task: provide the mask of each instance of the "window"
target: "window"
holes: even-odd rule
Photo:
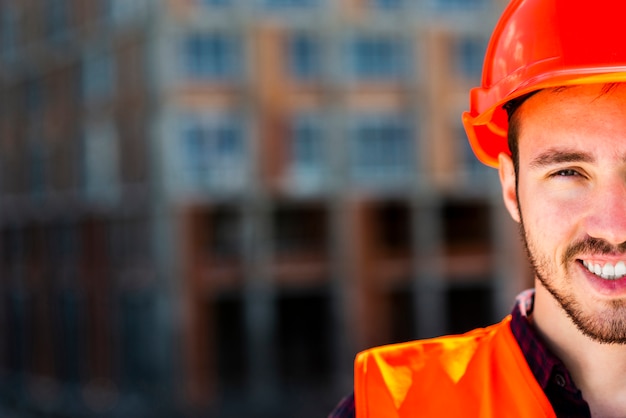
[[[29,189],[33,197],[41,196],[48,190],[48,176],[46,175],[48,166],[48,157],[47,153],[43,148],[43,144],[32,143],[29,152],[30,161],[29,162]]]
[[[389,323],[390,337],[390,343],[403,342],[409,341],[416,338],[417,322],[415,304],[415,297],[410,286],[403,286],[396,289],[392,289],[389,294],[389,313],[390,319]]]
[[[434,0],[436,8],[445,10],[454,9],[460,9],[464,10],[471,9],[477,9],[486,6],[488,0]]]
[[[456,334],[466,332],[478,327],[483,327],[493,323],[494,319],[493,308],[493,290],[489,283],[484,281],[464,285],[458,285],[448,288],[446,295],[446,302],[448,325],[447,334]]]
[[[293,153],[294,163],[298,166],[317,167],[321,166],[322,158],[321,129],[317,121],[307,118],[301,118],[295,121],[292,132],[293,138]]]
[[[234,1],[235,0],[198,0],[198,1],[201,6],[209,9],[214,8],[221,8],[229,6],[231,6]]]
[[[479,81],[481,76],[484,53],[486,49],[486,40],[481,38],[471,38],[467,37],[459,40],[456,45],[456,59],[457,63],[456,68],[460,69],[461,75],[469,79],[475,80],[477,82]]]
[[[0,53],[7,59],[13,59],[16,51],[19,27],[18,22],[18,15],[14,8],[5,4],[0,11]]]
[[[69,287],[65,287],[56,295],[56,310],[57,334],[59,348],[57,356],[59,377],[65,382],[79,383],[81,375],[81,350],[83,347],[81,341],[85,334],[82,320],[84,312],[84,307],[81,302],[83,301],[82,295],[75,289]]]
[[[236,259],[241,255],[242,247],[242,223],[240,214],[235,207],[221,206],[213,209],[210,214],[209,219],[209,229],[208,250],[212,257],[224,259]]]
[[[443,218],[443,236],[447,253],[486,251],[490,251],[492,230],[491,230],[489,205],[485,202],[479,201],[457,201],[451,200],[446,202],[441,209]]]
[[[327,213],[323,207],[317,206],[298,206],[286,205],[277,208],[273,215],[274,233],[273,231],[276,252],[280,254],[289,254],[313,252],[323,252],[326,246],[328,231],[327,229],[328,217]]]
[[[319,5],[320,0],[261,0],[264,7],[270,9],[310,9],[315,7]]]
[[[99,201],[107,201],[116,200],[119,196],[119,148],[117,133],[114,125],[110,122],[93,124],[89,127],[84,140],[84,181],[85,193],[88,199]]]
[[[147,15],[147,0],[135,0],[131,1],[125,0],[107,0],[109,4],[105,5],[108,9],[107,13],[110,19],[115,23],[125,23]]]
[[[245,174],[245,151],[241,121],[236,117],[208,115],[204,117],[194,118],[189,119],[183,133],[183,168],[187,175],[189,184],[194,188],[202,188],[206,187],[222,189],[231,189],[241,187]]]
[[[410,251],[412,246],[412,240],[411,213],[409,205],[405,202],[397,201],[386,201],[377,205],[374,209],[374,230],[376,234],[376,246],[389,257],[397,254],[407,255]]]
[[[324,147],[323,129],[321,126],[321,122],[317,117],[310,115],[301,115],[293,118],[291,129],[291,159],[290,176],[297,186],[298,190],[302,190],[307,187],[318,188],[323,180],[325,170]]]
[[[349,45],[349,57],[350,61],[349,66],[350,73],[354,76],[361,79],[379,80],[395,79],[403,77],[408,72],[407,63],[410,61],[406,55],[408,50],[400,39],[394,36],[386,35],[362,35],[355,38]]]
[[[28,306],[32,302],[28,295],[25,291],[18,288],[7,291],[3,301],[3,307],[5,319],[6,334],[11,336],[10,340],[5,340],[2,348],[4,353],[4,363],[7,370],[10,374],[18,375],[27,372],[33,355],[33,347],[29,343],[32,338],[32,330],[30,326],[31,317]]]
[[[111,264],[121,268],[126,268],[138,263],[145,262],[149,256],[150,248],[150,229],[147,220],[143,218],[136,218],[132,219],[121,219],[112,221],[109,227],[108,237],[109,251]]]
[[[112,52],[103,50],[99,51],[89,50],[86,55],[83,61],[83,69],[82,80],[83,96],[86,101],[96,101],[110,98],[113,95],[115,80],[114,58]]]
[[[246,332],[245,298],[239,294],[219,295],[215,303],[207,306],[207,314],[211,321],[215,321],[215,337],[217,353],[217,371],[220,382],[226,391],[233,391],[238,394],[245,385],[249,371],[247,352],[248,340]]]
[[[314,78],[320,74],[321,66],[320,46],[318,40],[309,34],[301,33],[295,33],[288,40],[289,73],[299,80],[308,80]]]
[[[184,41],[184,45],[182,49],[184,55],[183,64],[185,69],[185,73],[192,78],[214,80],[230,80],[236,78],[239,74],[240,70],[239,68],[240,62],[238,41],[234,36],[221,33],[200,33],[189,35]]]
[[[68,28],[69,17],[68,16],[68,5],[66,0],[48,0],[45,2],[44,25],[45,33],[48,38],[57,38],[63,34]]]
[[[379,10],[397,10],[401,8],[403,4],[403,0],[370,0],[371,8]]]
[[[462,145],[461,156],[462,163],[457,166],[463,167],[464,173],[461,173],[473,178],[486,178],[490,171],[490,169],[485,165],[481,163],[475,155],[467,138],[467,135],[461,123],[458,123],[456,131],[458,136],[455,139],[455,143]]]
[[[395,184],[400,181],[409,179],[412,171],[413,157],[413,147],[412,136],[407,123],[398,117],[363,117],[356,125],[351,136],[352,140],[352,160],[351,169],[353,177],[357,182],[374,183],[382,183],[386,185]]]
[[[317,292],[311,291],[303,294],[295,294],[283,293],[278,296],[277,303],[278,322],[277,329],[279,372],[284,384],[288,387],[292,384],[324,384],[329,379],[331,356],[331,336],[332,328],[330,299],[324,291]]]
[[[76,261],[79,252],[78,231],[75,225],[67,223],[68,224],[59,224],[52,226],[47,238],[46,246],[47,248],[47,252],[54,261],[59,263],[66,262],[71,263]]]
[[[0,249],[2,256],[2,262],[9,268],[17,266],[20,264],[24,256],[25,247],[24,236],[20,229],[9,224],[5,230],[3,230],[0,236],[1,241],[0,244]]]
[[[150,348],[155,346],[158,330],[155,320],[156,301],[150,291],[137,290],[132,292],[125,292],[120,298],[119,328],[121,344],[121,362],[124,381],[131,386],[144,388],[152,386],[156,386],[157,378],[158,363],[155,357],[156,350]]]
[[[44,89],[41,80],[36,79],[32,79],[25,82],[24,87],[24,95],[23,93],[24,104],[28,114],[32,115],[34,119],[35,118],[39,118],[44,106]]]
[[[186,169],[192,172],[193,180],[196,182],[201,182],[204,177],[208,176],[209,168],[209,155],[210,139],[202,128],[195,126],[190,128],[186,134],[185,139]]]

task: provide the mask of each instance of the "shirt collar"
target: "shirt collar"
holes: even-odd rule
[[[532,372],[540,386],[545,391],[555,376],[560,375],[559,379],[562,378],[563,388],[573,393],[578,393],[579,391],[564,364],[548,347],[545,342],[532,325],[529,318],[533,311],[535,294],[534,289],[529,289],[519,294],[516,299],[516,304],[512,312],[511,329]]]

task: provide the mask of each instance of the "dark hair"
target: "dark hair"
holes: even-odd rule
[[[519,172],[518,142],[519,132],[519,119],[517,116],[517,111],[524,102],[533,95],[535,94],[540,90],[537,90],[515,98],[514,98],[503,105],[503,109],[506,110],[508,117],[508,123],[507,138],[509,150],[510,150],[516,177],[516,182]]]

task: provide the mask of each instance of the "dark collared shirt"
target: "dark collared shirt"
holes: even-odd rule
[[[555,412],[557,417],[578,418],[590,418],[591,416],[588,404],[583,398],[581,393],[574,383],[569,373],[560,359],[553,354],[531,325],[527,317],[532,311],[534,300],[534,290],[528,290],[520,294],[517,298],[517,302],[512,312],[511,330],[518,343],[534,376],[550,402]],[[340,402],[327,418],[355,418],[354,395],[349,395]]]

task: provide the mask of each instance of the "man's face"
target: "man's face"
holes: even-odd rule
[[[582,332],[597,341],[608,343],[626,343],[626,85],[617,85],[608,92],[603,84],[543,90],[527,100],[519,110],[519,175],[517,188],[511,160],[505,155],[500,156],[500,173],[505,203],[513,218],[520,223],[530,258],[536,273],[537,285],[545,287]]]

